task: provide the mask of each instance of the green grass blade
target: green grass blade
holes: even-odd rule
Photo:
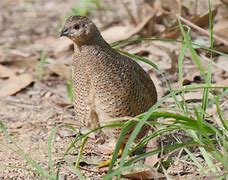
[[[210,36],[210,48],[213,49],[214,40],[213,37],[213,21],[212,23],[213,19],[211,9],[211,2],[212,1],[208,0],[209,10],[209,28],[210,34],[209,32]],[[202,109],[201,118],[204,119],[204,115],[206,111],[208,102],[208,98],[209,90],[210,89],[206,88],[204,90],[202,102]],[[210,62],[208,68],[206,79],[206,82],[207,84],[211,84],[212,68],[212,51],[210,57]]]
[[[85,145],[88,138],[88,136],[85,136],[83,139],[79,152],[77,157],[75,165],[75,169],[78,169],[81,157],[82,157],[83,150]]]
[[[142,120],[137,124],[130,136],[123,151],[123,152],[120,163],[119,167],[120,169],[123,168],[125,161],[126,158],[128,154],[128,152],[132,143],[134,142],[134,140],[145,123],[150,116],[161,103],[164,98],[161,98],[158,102],[153,105],[148,112],[149,113],[144,114]]]
[[[71,104],[73,101],[73,85],[72,80],[67,80],[66,82],[67,92],[68,100]]]
[[[183,85],[183,62],[184,58],[187,48],[187,44],[185,41],[181,49],[180,54],[178,58],[178,77],[179,75],[178,79],[179,85],[181,88]],[[190,113],[188,113],[188,109],[184,96],[184,91],[182,91],[180,95],[183,101],[182,111],[184,112],[186,116]]]
[[[56,176],[54,168],[54,163],[52,159],[52,146],[53,140],[57,132],[58,127],[54,127],[51,131],[50,135],[48,139],[48,160],[51,173],[51,177],[52,175],[53,179],[56,179]]]
[[[76,168],[75,167],[72,163],[68,162],[68,160],[64,157],[65,162],[66,162],[69,167],[70,171],[78,176],[79,180],[86,180],[86,179],[81,172],[80,169]]]
[[[2,122],[0,120],[0,128],[2,131],[4,135],[5,136],[9,143],[13,143],[13,139],[12,138],[8,133],[6,128]]]
[[[179,149],[188,147],[193,146],[200,146],[200,144],[195,141],[188,141],[190,142],[177,143],[170,145],[165,146],[162,148],[158,148],[155,150],[149,151],[145,153],[144,153],[139,156],[134,157],[124,164],[124,166],[129,166],[134,163],[140,160],[152,155],[157,154],[163,151],[163,153],[170,153]]]
[[[118,53],[119,51],[120,53],[129,57],[135,60],[138,60],[150,65],[151,66],[155,69],[158,70],[158,66],[155,64],[150,60],[144,57],[138,56],[139,55],[134,55],[125,51],[124,51],[120,49],[118,49]]]
[[[45,49],[42,49],[40,55],[40,60],[37,66],[37,71],[39,79],[43,79],[42,78],[44,71],[45,64],[47,64],[47,57]]]
[[[184,41],[180,40],[164,38],[145,38],[139,37],[141,38],[135,38],[127,39],[115,42],[112,45],[112,47],[115,47],[119,45],[124,45],[132,43],[140,43],[150,41],[156,41],[171,42],[184,43]],[[209,52],[216,53],[214,54],[221,55],[227,57],[228,57],[228,54],[226,54],[217,50],[209,48],[200,44],[199,44],[192,42],[191,43],[195,48],[200,49],[198,48],[205,50]]]
[[[220,98],[221,97],[217,96],[216,95],[215,100],[217,112],[219,116],[219,120],[220,120],[222,124],[224,129],[227,131],[228,131],[228,120],[225,120],[224,116],[221,109],[219,104]]]
[[[165,129],[161,129],[157,130],[151,134],[148,135],[140,140],[140,141],[129,153],[130,155],[138,149],[142,148],[144,145],[152,139],[166,133],[171,132],[178,129],[177,127],[166,127]]]
[[[133,125],[133,122],[132,121],[128,121],[124,126],[121,131],[116,144],[112,157],[109,167],[108,173],[111,173],[112,170],[116,161],[117,161],[119,149],[120,149],[122,142],[126,134]]]
[[[205,79],[206,77],[205,71],[201,63],[201,61],[198,55],[194,49],[191,42],[189,35],[185,32],[184,27],[181,22],[179,18],[178,20],[179,22],[179,26],[185,41],[190,51],[192,58],[192,59],[196,66],[200,71],[201,74]],[[178,18],[178,15],[177,16]]]

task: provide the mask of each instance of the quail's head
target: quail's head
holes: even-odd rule
[[[97,28],[93,22],[89,19],[87,17],[81,16],[75,15],[77,16],[70,16],[66,21],[60,33],[60,36],[65,36],[69,38],[75,42],[76,44],[81,45],[85,44],[90,41],[91,38],[98,33],[99,35],[99,32]]]

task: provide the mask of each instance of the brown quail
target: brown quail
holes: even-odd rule
[[[97,27],[91,20],[86,17],[80,16],[70,16],[67,20],[62,30],[60,35],[68,37],[74,42],[75,48],[73,66],[73,83],[74,103],[77,119],[79,119],[83,125],[91,129],[98,127],[114,117],[122,117],[129,116],[133,117],[146,111],[157,101],[157,93],[154,84],[147,73],[133,60],[116,52],[102,37]],[[104,135],[107,137],[117,139],[119,131],[115,130],[115,132],[102,130]],[[138,137],[142,137],[147,131],[144,127]]]

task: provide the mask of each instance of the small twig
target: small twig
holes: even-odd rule
[[[129,9],[123,0],[120,0],[121,3],[124,8],[131,23],[135,24],[136,26],[137,23],[134,17]]]
[[[196,164],[194,163],[189,162],[185,160],[181,160],[181,158],[179,161],[186,164],[194,166],[196,166]]]
[[[217,64],[218,63],[212,62],[212,66],[213,65],[217,68],[221,69],[228,72],[227,68],[226,67],[222,67]],[[210,59],[203,55],[201,55],[203,61],[204,59],[206,62],[210,62]]]
[[[220,0],[227,6],[228,6],[228,2],[224,0]]]
[[[99,169],[99,170],[96,171],[96,170],[89,169],[84,167],[79,166],[79,169],[90,172],[99,173],[99,174],[102,173],[106,173],[107,171],[108,170],[103,170],[103,171]]]
[[[132,30],[127,34],[126,38],[129,38],[134,35],[137,34],[142,31],[142,30],[146,25],[147,23],[153,20],[153,18],[156,18],[152,15],[150,15],[147,17],[139,24]]]
[[[186,19],[176,14],[175,15],[175,16],[188,25],[193,28],[197,30],[203,34],[209,36],[209,32],[198,26]],[[228,45],[228,42],[223,39],[220,37],[214,34],[214,39],[217,41],[221,42],[225,45]]]

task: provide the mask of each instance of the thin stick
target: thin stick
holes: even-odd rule
[[[106,170],[102,170],[98,169],[100,170],[95,170],[83,167],[79,166],[79,169],[90,172],[99,173],[105,173],[108,171]]]
[[[131,23],[135,24],[136,25],[137,24],[135,19],[131,12],[123,0],[120,0],[121,3],[124,8]]]
[[[209,36],[209,32],[198,26],[186,19],[176,14],[175,15],[175,16],[188,25],[193,28],[197,30],[203,34]],[[220,37],[214,34],[214,39],[217,41],[221,42],[225,45],[228,45],[228,42],[223,39]]]

